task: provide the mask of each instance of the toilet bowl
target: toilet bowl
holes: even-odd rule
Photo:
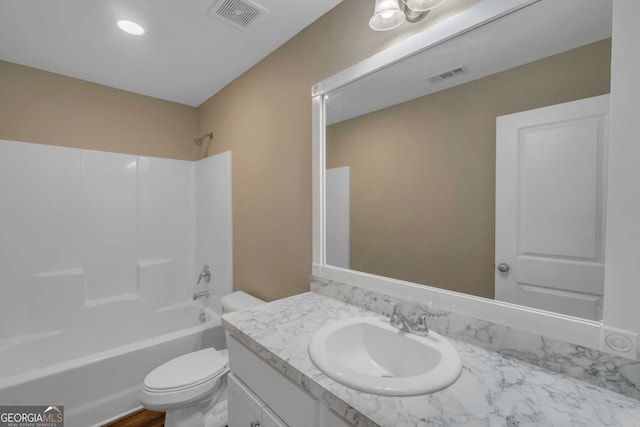
[[[213,348],[206,348],[173,359],[157,367],[145,377],[140,395],[141,405],[150,410],[166,412],[164,427],[224,427],[227,423],[226,375],[229,371],[227,350],[218,351]],[[221,301],[223,312],[235,311],[262,304],[263,301],[241,291],[237,291],[223,297]]]

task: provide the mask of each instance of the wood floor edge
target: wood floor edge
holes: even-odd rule
[[[102,427],[164,427],[165,412],[160,412],[150,411],[145,409],[141,409],[116,420],[103,425]]]

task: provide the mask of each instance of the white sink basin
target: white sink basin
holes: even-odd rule
[[[452,344],[437,333],[432,332],[426,337],[400,331],[389,324],[389,318],[379,318],[361,317],[342,320],[325,325],[314,334],[309,345],[309,353],[312,360],[321,371],[336,381],[358,390],[382,395],[401,396],[416,395],[437,391],[453,383],[459,377],[462,367],[459,354]]]

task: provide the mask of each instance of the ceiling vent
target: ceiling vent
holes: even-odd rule
[[[218,19],[232,26],[237,29],[244,31],[262,14],[267,12],[266,9],[248,0],[219,0],[207,11],[207,15]]]
[[[468,69],[464,66],[459,66],[447,71],[441,72],[431,76],[424,78],[428,81],[433,84],[467,73]]]

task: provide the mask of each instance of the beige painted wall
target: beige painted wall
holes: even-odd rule
[[[4,139],[123,153],[190,160],[198,159],[199,149],[192,142],[197,135],[196,108],[145,96],[11,63],[0,61],[0,139]]]
[[[405,24],[392,32],[380,33],[371,31],[367,24],[373,8],[373,0],[344,0],[341,4],[304,30],[197,109],[22,66],[0,61],[0,138],[107,151],[191,160],[229,150],[233,151],[234,288],[248,291],[267,300],[307,291],[311,260],[311,117],[310,86],[355,63],[480,1],[478,0],[450,0],[420,24]],[[213,130],[215,137],[207,154],[191,143],[192,138]]]
[[[333,125],[327,129],[327,168],[351,166],[351,269],[358,270],[490,298],[494,298],[495,141],[497,116],[584,98],[609,93],[611,43],[608,39],[440,92]]]
[[[233,150],[234,289],[247,291],[267,301],[308,291],[312,260],[311,199],[311,85],[456,12],[478,2],[478,0],[451,1],[435,11],[427,20],[415,25],[405,24],[397,30],[378,34],[368,28],[368,20],[373,11],[373,0],[345,0],[198,108],[198,126],[200,134],[213,131],[215,135],[208,154],[212,155],[227,150]]]
[[[373,0],[344,0],[341,4],[301,32],[197,109],[27,67],[0,61],[0,138],[97,150],[191,160],[229,150],[233,153],[234,286],[268,300],[308,291],[311,260],[311,85],[355,63],[480,1],[476,0],[450,0],[419,24],[405,24],[392,32],[380,33],[368,29],[368,20],[373,10]],[[213,130],[215,137],[207,153],[191,144],[193,138]]]

